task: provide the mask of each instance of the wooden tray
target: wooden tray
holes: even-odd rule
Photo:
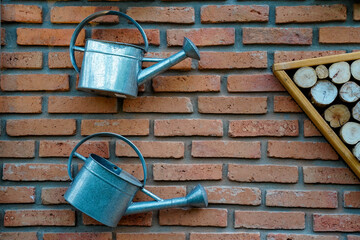
[[[356,52],[354,53],[350,53],[303,60],[274,64],[273,69],[274,74],[280,81],[285,88],[290,94],[315,125],[318,129],[332,146],[348,165],[358,178],[360,178],[360,163],[355,157],[349,149],[323,118],[295,84],[291,78],[285,70],[297,69],[302,67],[309,66],[315,66],[323,64],[325,65],[343,61],[352,61],[360,59],[360,52]]]

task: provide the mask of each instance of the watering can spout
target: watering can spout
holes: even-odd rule
[[[183,60],[188,57],[198,60],[200,60],[200,55],[199,51],[192,41],[184,36],[184,41],[183,46],[181,51],[173,55],[166,59],[161,60],[161,61],[156,64],[141,71],[138,76],[138,85],[140,85],[158,74],[165,71],[169,68]]]

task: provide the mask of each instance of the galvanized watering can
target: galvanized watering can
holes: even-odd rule
[[[132,18],[123,13],[115,11],[101,11],[93,14],[84,19],[76,28],[72,36],[70,46],[70,57],[72,64],[77,72],[80,72],[75,60],[74,52],[75,50],[84,52],[84,56],[82,64],[78,88],[80,90],[88,92],[93,92],[98,94],[119,97],[137,97],[138,86],[188,57],[200,60],[200,55],[198,49],[189,39],[185,38],[182,50],[166,59],[144,58],[144,54],[148,51],[148,41],[145,33],[141,26]],[[77,37],[84,25],[96,18],[105,15],[117,15],[126,19],[132,22],[140,32],[143,38],[145,46],[143,47],[129,44],[99,40],[87,39],[85,47],[86,48],[75,46]],[[158,63],[143,70],[141,68],[143,62],[158,62]]]
[[[69,156],[68,165],[68,173],[72,182],[64,196],[67,201],[76,208],[98,221],[110,227],[115,227],[123,215],[127,215],[137,213],[167,208],[191,206],[192,207],[207,207],[208,203],[206,191],[201,185],[196,186],[186,197],[175,198],[164,200],[144,188],[146,183],[147,173],[145,161],[141,153],[135,145],[129,139],[117,134],[103,132],[105,133],[98,133],[88,136],[79,142],[74,148]],[[111,136],[120,139],[129,145],[137,154],[142,164],[144,179],[143,183],[130,174],[109,161],[95,154],[90,154],[88,158],[85,157],[76,152],[79,146],[89,139],[98,136]],[[72,159],[74,155],[85,162],[85,163],[75,178],[72,177],[71,170]],[[135,195],[139,190],[154,199],[156,201],[140,202],[132,202]]]

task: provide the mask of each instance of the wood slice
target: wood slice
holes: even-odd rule
[[[313,86],[314,86],[317,81],[317,76],[315,70],[311,67],[302,67],[297,70],[294,75],[294,81],[299,87],[304,88],[309,88]]]
[[[351,73],[353,77],[357,80],[360,80],[360,60],[358,60],[354,61],[351,65]]]
[[[346,106],[342,104],[337,104],[331,106],[325,110],[324,115],[325,120],[328,121],[331,127],[336,128],[340,127],[349,121],[351,116],[350,112],[347,106]]]
[[[318,78],[320,79],[324,79],[328,77],[329,76],[329,72],[326,66],[324,65],[320,65],[316,67],[315,70]]]
[[[329,77],[333,80],[331,81],[337,84],[341,84],[346,82],[350,80],[351,75],[350,70],[350,65],[346,62],[340,62],[332,64],[329,68]]]
[[[360,122],[360,102],[358,102],[352,109],[352,115],[354,119]]]
[[[353,149],[353,151],[352,151],[354,155],[357,159],[358,160],[360,161],[360,142],[358,143],[357,143]]]
[[[323,107],[332,103],[336,98],[338,94],[338,90],[334,84],[327,80],[319,80],[316,84],[316,85],[311,88],[310,93],[312,101],[313,104],[320,107]]]
[[[340,136],[343,141],[348,144],[353,145],[357,144],[360,140],[360,124],[355,122],[349,122],[347,123],[341,127],[340,132]]]
[[[341,86],[339,93],[339,95],[342,101],[349,103],[356,102],[360,97],[360,86],[354,82],[352,81],[348,81]]]

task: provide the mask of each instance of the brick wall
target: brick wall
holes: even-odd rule
[[[360,195],[359,182],[271,73],[272,63],[350,52],[360,49],[360,5],[347,1],[318,1],[316,6],[314,1],[176,1],[170,0],[136,1],[17,1],[3,0],[1,14],[1,62],[2,66],[0,104],[1,119],[0,124],[0,239],[72,239],[121,240],[125,239],[226,240],[245,239],[266,240],[360,240]],[[127,216],[122,219],[117,228],[107,228],[68,205],[62,196],[70,184],[67,172],[67,156],[78,141],[87,135],[101,131],[109,131],[125,135],[136,144],[145,156],[149,173],[148,188],[162,197],[169,198],[183,196],[199,183],[205,185],[211,206],[203,209],[169,209]],[[105,9],[120,10],[135,18],[146,30],[150,45],[149,57],[165,57],[179,50],[184,36],[190,37],[200,49],[202,59],[198,62],[187,59],[141,87],[137,99],[116,99],[87,94],[76,90],[77,75],[71,65],[68,52],[69,41],[76,24],[91,13]],[[137,44],[142,44],[141,36],[128,24],[111,16],[99,19],[78,37],[78,44],[83,45],[86,37]],[[142,180],[141,166],[130,149],[122,143],[104,138],[88,142],[78,151],[84,155],[92,152],[107,157]],[[82,162],[75,161],[73,169],[76,173]],[[140,193],[135,200],[149,200]],[[80,65],[82,56],[78,54],[77,59]]]

